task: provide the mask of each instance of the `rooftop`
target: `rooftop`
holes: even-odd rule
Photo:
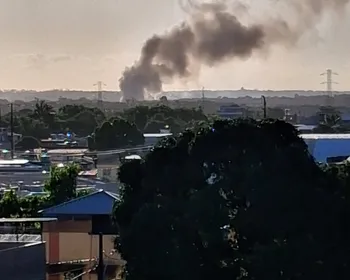
[[[69,155],[78,155],[83,154],[89,150],[87,149],[54,149],[47,151],[47,154],[52,155],[62,154]]]
[[[6,243],[10,242],[31,243],[40,242],[41,240],[41,235],[39,234],[0,234],[0,242],[6,242]]]
[[[338,139],[350,139],[350,134],[301,134],[300,136],[304,139],[333,139],[331,140]]]
[[[333,157],[346,156],[350,156],[350,134],[304,134],[300,136],[304,139],[304,140],[308,147],[310,154],[314,157],[316,161],[320,162],[325,163],[327,162],[327,158]]]
[[[0,223],[27,223],[44,222],[50,222],[55,221],[58,219],[56,218],[45,218],[40,217],[36,218],[0,218]]]
[[[312,130],[318,126],[314,125],[308,125],[302,124],[298,124],[294,126],[297,128],[295,129],[300,130]]]
[[[29,161],[25,159],[14,159],[12,160],[0,160],[0,165],[23,165],[28,163]]]
[[[62,215],[111,215],[112,211],[115,201],[119,199],[117,194],[102,190],[80,197],[46,209],[39,211],[41,213],[46,217],[56,217]]]
[[[174,134],[170,133],[146,133],[142,135],[146,138],[150,137],[154,138],[161,137],[159,138],[164,137],[171,136]]]

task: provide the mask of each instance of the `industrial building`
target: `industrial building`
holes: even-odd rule
[[[344,158],[350,157],[350,134],[302,134],[301,136],[304,140],[308,147],[310,154],[314,157],[317,162],[325,163],[329,161],[329,159],[336,157],[346,157]]]

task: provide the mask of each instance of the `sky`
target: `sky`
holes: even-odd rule
[[[118,81],[124,69],[138,59],[143,42],[154,34],[160,34],[185,19],[188,15],[180,8],[179,0],[0,0],[0,89],[32,89],[37,90],[54,89],[72,89],[93,90],[95,82],[101,80],[106,84],[105,89],[112,90],[119,90]],[[203,88],[210,89],[238,89],[242,87],[249,89],[269,89],[273,90],[290,89],[324,90],[323,77],[319,75],[329,67],[340,75],[334,78],[339,84],[334,84],[334,90],[350,90],[350,62],[348,52],[350,48],[350,17],[342,19],[337,15],[327,14],[313,32],[309,33],[295,49],[273,48],[266,56],[256,55],[245,61],[231,61],[214,68],[201,67],[198,75],[187,81],[174,81],[170,84],[165,85],[164,90],[186,90]],[[269,5],[269,0],[258,0],[254,7],[257,12],[263,7],[273,10],[273,5]],[[350,15],[350,10],[345,12]]]

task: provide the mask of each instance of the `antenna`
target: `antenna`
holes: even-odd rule
[[[101,81],[99,81],[92,86],[94,86],[98,87],[97,88],[97,100],[98,108],[102,109],[103,105],[103,101],[102,90],[103,86],[108,86]]]
[[[337,75],[339,74],[334,72],[330,69],[327,69],[326,72],[319,74],[322,76],[326,76],[326,81],[325,81],[320,84],[326,84],[327,96],[326,105],[330,107],[334,105],[334,99],[332,85],[334,84],[338,84],[337,82],[333,81],[333,75],[339,76]]]

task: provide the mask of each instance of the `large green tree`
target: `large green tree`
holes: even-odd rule
[[[53,205],[59,204],[74,198],[76,197],[77,178],[79,171],[79,166],[75,164],[70,164],[63,167],[52,167],[50,174],[50,178],[45,184],[44,188],[48,193],[49,199]]]
[[[73,132],[80,136],[85,136],[89,135],[94,132],[95,128],[105,120],[105,115],[100,109],[96,108],[91,108],[80,105],[66,105],[58,109],[58,113],[59,121],[61,125],[62,130],[68,130]]]
[[[122,115],[125,118],[129,121],[135,123],[140,130],[144,132],[151,132],[155,133],[159,132],[159,129],[164,129],[167,125],[172,132],[176,133],[186,128],[187,124],[192,121],[202,121],[207,119],[202,110],[194,108],[193,109],[179,108],[174,109],[164,105],[160,105],[158,106],[149,107],[147,106],[138,106],[130,108],[124,111]]]
[[[124,164],[120,169],[119,178],[123,184],[120,201],[116,203],[113,215],[118,228],[116,246],[127,262],[126,271],[127,279],[215,279],[334,279],[349,279],[348,236],[348,223],[344,226],[344,216],[347,210],[343,196],[332,188],[331,183],[334,177],[320,169],[309,154],[306,145],[293,126],[282,121],[219,120],[193,131],[186,131],[178,137],[164,140],[142,161],[134,161]]]
[[[55,117],[55,113],[53,107],[50,105],[44,100],[38,100],[34,107],[33,113],[32,114],[32,118],[40,121],[44,123],[52,125],[54,123]]]
[[[121,118],[116,118],[112,122],[108,121],[104,123],[94,131],[96,132],[90,136],[89,141],[89,148],[95,150],[104,150],[120,148],[131,146],[142,145],[144,142],[144,138],[142,133],[138,129],[135,124],[131,123],[126,120]]]

